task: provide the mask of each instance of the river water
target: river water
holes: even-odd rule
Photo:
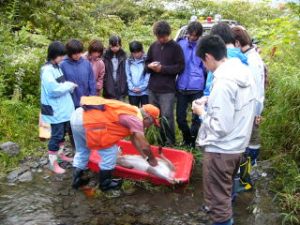
[[[126,191],[116,198],[110,198],[99,193],[93,194],[87,191],[75,191],[70,187],[71,179],[71,171],[62,175],[55,175],[46,169],[39,173],[35,173],[33,181],[25,183],[19,183],[14,185],[8,184],[4,179],[0,184],[0,225],[99,225],[195,225],[210,224],[207,217],[200,209],[202,202],[201,173],[199,168],[196,164],[190,185],[184,189],[156,188],[148,184],[137,183],[129,186],[130,191]],[[271,196],[264,188],[250,192],[241,194],[234,204],[234,216],[236,225],[253,224],[258,225],[279,224],[277,215]]]

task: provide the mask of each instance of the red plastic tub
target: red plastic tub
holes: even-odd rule
[[[169,148],[163,148],[163,153],[174,165],[176,169],[175,175],[175,179],[181,184],[187,184],[189,181],[194,161],[193,155],[191,153],[180,150]],[[133,180],[138,180],[149,181],[154,184],[161,185],[161,184],[168,185],[172,185],[168,181],[139,170],[125,168],[117,165],[114,174],[115,176]],[[130,142],[122,140],[117,143],[122,149],[122,154],[140,154]],[[91,170],[95,172],[99,172],[98,162],[101,160],[99,156],[96,151],[92,151],[90,157],[88,166]],[[159,157],[158,150],[158,146],[150,146],[155,156]]]

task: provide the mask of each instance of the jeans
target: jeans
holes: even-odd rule
[[[72,141],[72,134],[69,121],[65,122],[64,122],[56,124],[51,124],[51,136],[48,145],[48,150],[53,151],[58,151],[59,149],[59,144],[65,141],[65,135],[67,132],[70,136],[71,143]]]
[[[140,96],[129,96],[129,103],[132,105],[136,105],[134,106],[141,107],[143,105],[148,104],[149,100],[148,99],[148,95],[144,95]]]
[[[73,162],[73,166],[80,169],[84,170],[87,168],[88,160],[89,162],[90,151],[87,147],[86,140],[85,129],[83,125],[83,120],[82,118],[83,112],[82,108],[78,108],[72,115],[71,120],[71,125],[73,133],[76,149],[76,151]],[[118,151],[118,147],[115,145],[112,146],[104,149],[100,149],[97,151],[101,159],[98,165],[101,170],[112,170],[115,168],[117,159]]]
[[[181,131],[183,136],[183,140],[184,144],[188,145],[192,144],[194,145],[201,122],[200,121],[199,116],[192,114],[192,116],[191,127],[189,127],[187,120],[187,111],[189,104],[191,104],[194,100],[202,97],[204,92],[200,91],[199,92],[188,94],[190,93],[178,92],[177,93],[177,101],[176,114],[177,122],[178,126]],[[191,111],[190,108],[189,111]]]
[[[150,104],[152,104],[156,106],[160,109],[161,121],[161,126],[160,130],[162,141],[164,145],[175,145],[175,132],[174,113],[175,97],[175,93],[159,93],[153,92],[149,90],[149,100]]]

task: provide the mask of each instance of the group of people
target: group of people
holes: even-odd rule
[[[111,35],[108,47],[105,51],[102,43],[98,40],[91,41],[85,54],[82,42],[75,39],[70,40],[65,46],[57,40],[49,45],[47,63],[41,68],[41,106],[42,120],[51,124],[51,137],[48,145],[50,166],[55,173],[65,173],[58,163],[59,159],[71,162],[72,158],[66,156],[63,151],[65,134],[69,133],[76,147],[73,163],[73,187],[77,188],[86,183],[82,176],[87,166],[90,150],[97,150],[101,157],[99,183],[99,188],[103,191],[120,188],[122,181],[112,178],[118,152],[116,144],[118,140],[130,136],[132,142],[145,158],[151,166],[156,166],[157,162],[151,151],[143,130],[153,124],[168,132],[161,132],[163,144],[171,146],[175,145],[175,121],[174,114],[176,102],[176,119],[183,138],[183,145],[192,147],[202,146],[204,150],[203,160],[204,209],[210,214],[214,224],[232,224],[232,196],[234,179],[237,175],[244,154],[255,164],[260,148],[258,129],[263,108],[265,71],[263,62],[245,28],[241,26],[230,27],[227,23],[219,23],[213,26],[210,35],[202,37],[203,28],[200,22],[194,21],[189,23],[186,36],[175,41],[171,37],[171,27],[165,20],[154,23],[153,32],[157,40],[151,44],[146,55],[141,42],[133,41],[129,44],[130,56],[128,57],[122,47],[121,37]],[[187,120],[187,113],[192,111],[191,126]],[[165,117],[159,122],[159,117]],[[188,105],[192,105],[191,111]]]

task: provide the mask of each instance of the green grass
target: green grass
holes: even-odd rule
[[[32,156],[38,156],[42,154],[42,152],[37,150],[40,147],[45,147],[45,143],[40,142],[38,136],[38,126],[39,110],[36,106],[18,101],[8,100],[1,100],[0,105],[0,122],[1,126],[0,133],[0,143],[10,141],[15,142],[20,145],[21,149],[20,154],[14,157],[10,157],[4,153],[0,153],[0,175],[6,173],[14,168],[18,166],[19,162],[25,157]]]

